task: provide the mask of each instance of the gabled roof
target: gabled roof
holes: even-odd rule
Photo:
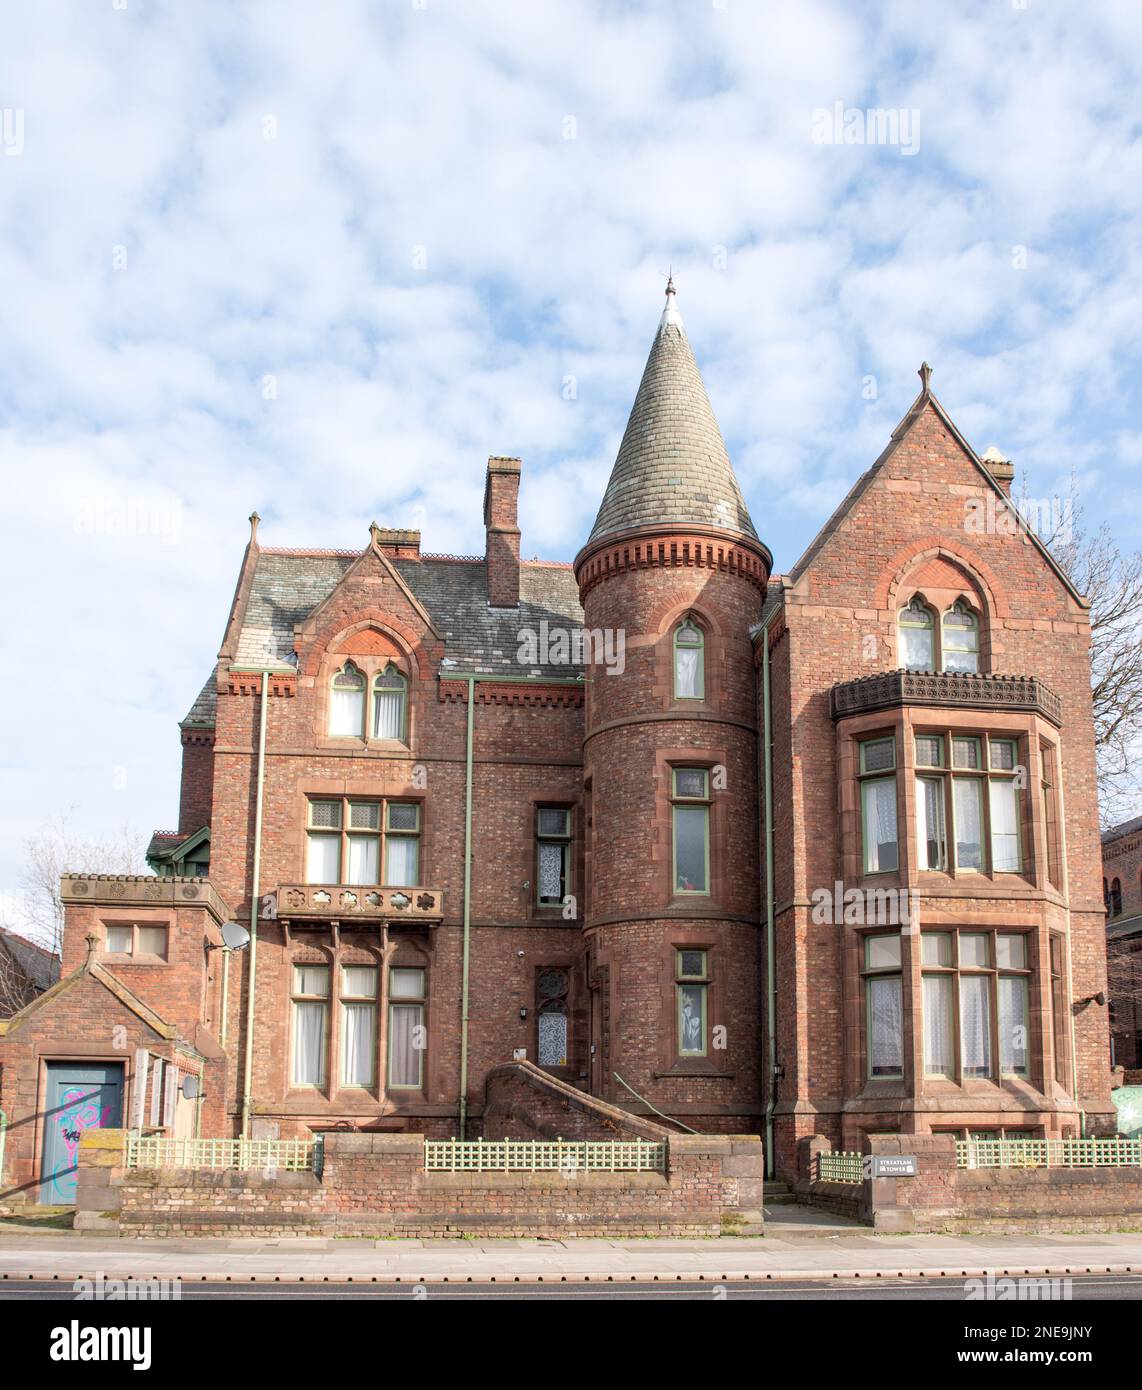
[[[42,991],[46,991],[59,979],[60,967],[60,958],[49,949],[7,929],[0,928],[0,949],[5,950],[31,985]]]
[[[166,1022],[95,958],[94,953],[89,953],[83,964],[9,1018],[0,1020],[0,1037],[10,1035],[31,1016],[51,1006],[56,999],[65,994],[86,977],[96,980],[158,1035],[169,1040],[177,1039],[177,1029]]]
[[[579,672],[569,666],[524,668],[517,661],[518,631],[546,620],[550,627],[578,628],[583,619],[575,577],[569,565],[522,562],[519,609],[507,611],[488,609],[485,561],[425,556],[419,559],[395,559],[388,561],[429,616],[444,640],[446,653],[464,669],[495,674],[570,676]],[[237,666],[270,662],[292,671],[295,626],[305,621],[332,593],[361,554],[262,550],[258,553],[247,602],[238,632],[234,659]]]
[[[931,369],[925,361],[918,370],[923,388],[892,433],[888,444],[872,465],[856,482],[789,572],[790,581],[794,585],[811,566],[817,556],[926,408],[933,409],[951,436],[1020,526],[1077,603],[1084,608],[1090,607],[1088,600],[1079,593],[1066,573],[1032,528],[1023,526],[1017,508],[984,461],[973,449],[930,388]]]
[[[666,303],[610,478],[587,545],[602,537],[644,526],[678,523],[714,528],[756,540],[757,536],[711,406],[675,300],[673,281],[667,284]]]

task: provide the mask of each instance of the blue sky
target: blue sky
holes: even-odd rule
[[[571,559],[592,522],[660,312],[665,271],[673,265],[683,314],[758,530],[786,568],[879,449],[915,394],[920,360],[932,362],[934,388],[971,441],[1012,455],[1034,498],[1064,493],[1075,469],[1088,522],[1112,519],[1132,549],[1142,510],[1138,351],[1142,325],[1142,8],[1134,1],[995,0],[936,7],[690,0],[655,5],[453,0],[191,6],[127,0],[61,5],[47,1],[8,12],[0,52],[0,461],[5,489],[2,541],[9,585],[0,814],[0,894],[15,902],[25,836],[63,806],[92,835],[129,822],[144,832],[176,822],[179,720],[214,662],[253,508],[267,545],[363,546],[369,522],[419,526],[430,552],[480,553],[483,468],[489,452],[522,455],[524,554]],[[911,142],[838,144],[815,139],[815,112],[903,112]]]

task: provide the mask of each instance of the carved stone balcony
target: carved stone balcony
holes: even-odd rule
[[[1041,715],[1058,728],[1062,722],[1062,699],[1036,677],[896,670],[837,684],[830,690],[830,712],[833,720],[904,706],[916,706],[1033,713]]]
[[[443,892],[437,888],[347,885],[342,884],[290,884],[279,887],[277,898],[278,919],[300,922],[336,922],[343,926],[359,925],[371,921],[377,924],[399,925],[407,922],[422,927],[437,925],[443,920]]]

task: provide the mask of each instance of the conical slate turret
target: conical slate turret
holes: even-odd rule
[[[676,305],[673,281],[668,282],[664,309],[613,469],[588,544],[610,534],[629,531],[645,525],[684,524],[715,528],[757,540],[756,534]]]

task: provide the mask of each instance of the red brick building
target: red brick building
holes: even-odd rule
[[[216,1132],[290,1136],[344,1125],[448,1135],[480,1133],[486,1074],[520,1052],[561,1079],[641,1115],[663,1114],[699,1131],[766,1133],[780,1171],[793,1169],[798,1139],[818,1132],[848,1149],[886,1131],[1067,1134],[1111,1128],[1106,1010],[1091,999],[1107,986],[1088,663],[1088,609],[1034,535],[1012,523],[1007,461],[974,453],[930,390],[929,375],[888,445],[787,576],[774,574],[735,477],[669,286],[666,306],[595,525],[572,564],[520,561],[518,459],[488,460],[482,558],[422,553],[419,532],[372,528],[361,552],[267,548],[253,522],[216,668],[184,721],[180,825],[152,841],[150,861],[175,896],[148,901],[148,881],[73,880],[63,981],[95,964],[152,1006],[206,1077],[217,1060]],[[219,907],[255,931],[256,950],[218,950]],[[34,1013],[14,1019],[0,1050],[7,1078],[16,1039],[39,1028]],[[31,1182],[38,1160],[30,1138],[22,1161]],[[203,904],[189,928],[179,903]]]
[[[1112,828],[1102,834],[1103,888],[1106,922],[1112,1051],[1115,1064],[1132,1071],[1142,1068],[1142,817],[1137,817]]]

